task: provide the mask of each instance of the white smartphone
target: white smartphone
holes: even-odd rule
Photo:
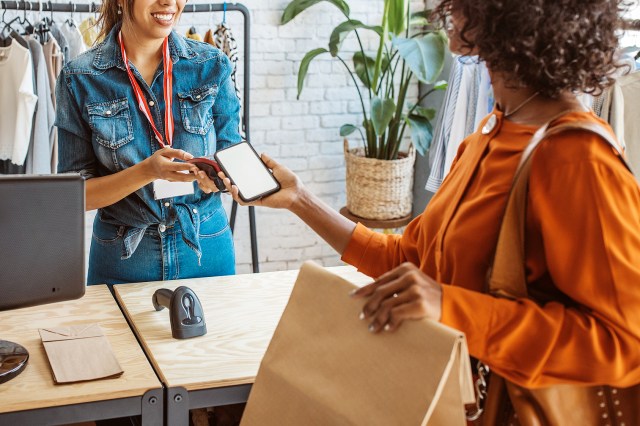
[[[242,142],[218,151],[214,155],[215,159],[224,173],[239,190],[239,196],[243,201],[248,202],[255,200],[278,191],[281,186],[253,148],[248,142]]]

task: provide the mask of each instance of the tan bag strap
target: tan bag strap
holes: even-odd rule
[[[522,298],[528,295],[526,283],[525,268],[525,220],[527,204],[528,183],[532,161],[532,155],[541,142],[551,136],[570,130],[585,130],[596,134],[605,140],[618,152],[618,156],[630,171],[632,170],[624,158],[621,148],[613,137],[603,126],[591,121],[578,121],[555,126],[551,126],[557,117],[537,130],[523,152],[521,159],[515,173],[499,234],[492,266],[489,272],[488,281],[489,292],[495,295],[508,298]]]

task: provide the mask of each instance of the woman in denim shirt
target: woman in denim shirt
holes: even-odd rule
[[[104,0],[100,18],[104,41],[65,66],[58,79],[56,90],[59,145],[59,173],[78,172],[86,178],[87,210],[99,209],[94,223],[87,284],[139,282],[234,274],[235,264],[232,236],[220,196],[203,172],[183,161],[195,157],[212,155],[215,151],[240,141],[239,128],[239,105],[230,76],[232,68],[228,58],[210,45],[183,38],[172,30],[184,7],[186,0]],[[193,193],[158,199],[154,197],[154,181],[159,179],[185,183],[194,188]],[[168,92],[174,124],[172,143],[164,125],[172,122],[165,115],[165,76],[173,76],[172,90]],[[123,58],[123,48],[128,59],[131,75],[140,90],[141,98],[137,97]],[[157,133],[139,105],[139,99],[156,125]],[[174,70],[170,73],[169,61],[163,61],[163,53],[169,58]]]

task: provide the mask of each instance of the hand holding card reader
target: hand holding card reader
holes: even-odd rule
[[[186,161],[197,166],[200,170],[204,171],[207,175],[214,183],[220,192],[228,192],[218,174],[222,170],[214,158],[204,157],[196,157]]]
[[[179,339],[185,339],[205,335],[207,331],[204,315],[201,303],[195,293],[189,287],[181,286],[174,290],[163,288],[155,291],[152,297],[152,302],[155,309],[159,311],[165,307],[169,308],[172,337]]]
[[[233,185],[237,186],[240,199],[246,202],[250,202],[276,192],[280,189],[280,185],[271,172],[253,148],[248,142],[242,142],[217,151],[214,155],[214,162],[210,159],[206,162],[203,161],[204,157],[188,160],[200,168],[200,164],[206,164],[214,170],[219,167],[230,180]],[[214,180],[219,189],[218,183]]]

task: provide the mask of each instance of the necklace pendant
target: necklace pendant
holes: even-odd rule
[[[489,134],[495,127],[497,123],[497,118],[495,114],[491,114],[491,115],[481,130],[482,134]]]

